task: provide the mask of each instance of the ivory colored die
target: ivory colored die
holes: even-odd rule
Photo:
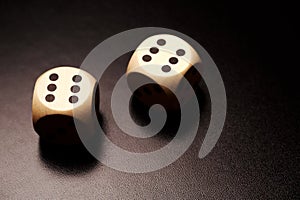
[[[127,74],[127,78],[128,84],[132,91],[141,86],[141,84],[146,80],[156,83],[154,84],[149,84],[142,87],[135,91],[140,100],[147,104],[153,101],[153,99],[162,97],[162,98],[166,97],[164,101],[168,103],[172,107],[169,97],[172,96],[171,90],[177,91],[180,95],[185,96],[189,93],[183,83],[183,76],[192,87],[199,82],[200,78],[199,74],[193,66],[194,64],[202,62],[199,55],[191,45],[182,39],[176,36],[168,34],[158,34],[150,37],[144,40],[137,48],[133,54],[129,62],[126,74]],[[163,91],[164,95],[159,95],[159,91]],[[158,88],[156,84],[160,86]]]
[[[72,67],[63,66],[51,69],[42,74],[36,81],[33,94],[32,107],[33,126],[35,130],[43,139],[53,143],[64,144],[70,144],[79,143],[80,139],[77,133],[74,121],[75,119],[77,124],[84,127],[87,134],[91,134],[92,132],[94,120],[93,117],[96,110],[95,106],[99,102],[95,102],[97,95],[97,81],[92,75],[80,69]]]

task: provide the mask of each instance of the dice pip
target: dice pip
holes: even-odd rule
[[[98,90],[95,77],[80,69],[66,66],[62,66],[51,69],[42,74],[36,81],[32,101],[32,110],[33,124],[35,131],[39,134],[41,138],[49,142],[59,144],[75,144],[80,142],[80,139],[77,133],[75,123],[86,128],[88,134],[92,134],[93,123],[95,120],[93,118],[93,112],[95,112],[95,105],[99,102],[95,102]],[[76,110],[76,115],[73,114]]]

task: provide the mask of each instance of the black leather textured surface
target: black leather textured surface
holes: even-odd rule
[[[291,20],[292,14],[286,15],[284,6],[275,2],[265,5],[253,3],[236,5],[207,3],[171,2],[141,2],[109,1],[103,2],[91,1],[84,3],[80,1],[51,1],[47,3],[40,1],[17,4],[7,1],[0,1],[0,167],[0,199],[299,199],[297,172],[299,168],[299,90],[297,80],[296,65],[292,61],[295,51],[291,49],[295,35]],[[85,57],[95,46],[108,37],[125,30],[145,26],[156,26],[174,29],[189,35],[200,43],[210,54],[219,68],[225,84],[228,101],[228,111],[224,129],[219,141],[211,153],[204,159],[196,158],[209,122],[209,98],[204,88],[203,98],[207,100],[203,105],[201,120],[197,136],[193,144],[184,155],[172,164],[160,170],[144,174],[133,174],[120,172],[109,168],[96,161],[81,147],[69,147],[53,146],[39,140],[39,136],[33,131],[31,115],[31,101],[34,83],[37,77],[46,70],[59,65],[79,66]],[[103,125],[109,136],[115,143],[129,150],[143,152],[164,146],[172,137],[157,136],[148,141],[138,141],[124,134],[116,127],[109,108],[110,94],[116,79],[125,72],[126,66],[121,64],[128,60],[126,56],[116,61],[115,67],[109,69],[101,80],[101,100],[100,107],[103,118]]]

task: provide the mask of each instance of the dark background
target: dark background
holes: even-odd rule
[[[0,154],[0,199],[43,199],[48,198],[85,199],[89,198],[108,199],[299,199],[298,185],[299,181],[299,147],[298,143],[299,127],[299,88],[296,57],[298,53],[295,29],[296,25],[296,6],[287,3],[274,1],[269,3],[253,2],[227,3],[212,3],[181,1],[139,1],[135,2],[123,1],[54,1],[18,2],[0,0],[0,7]],[[113,35],[129,29],[148,26],[165,27],[185,33],[200,43],[209,53],[217,65],[223,78],[227,93],[228,109],[224,130],[216,146],[206,158],[199,160],[197,155],[209,121],[209,105],[204,106],[202,117],[204,121],[192,146],[184,155],[171,165],[158,171],[145,174],[129,174],[113,170],[96,161],[81,148],[52,146],[41,142],[32,127],[31,114],[31,101],[34,82],[40,74],[54,66],[65,65],[79,66],[87,54],[100,42]],[[108,132],[118,135],[118,129],[109,125],[112,119],[105,105],[107,101],[105,97],[101,105],[101,112],[105,115],[103,122]],[[111,86],[110,82],[104,79],[101,89],[104,96]],[[111,81],[124,72],[124,67],[120,67],[115,74],[111,73]],[[130,140],[124,142],[131,147],[142,148],[139,144]],[[158,143],[163,139],[156,138]]]

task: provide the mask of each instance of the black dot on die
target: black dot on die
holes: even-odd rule
[[[178,56],[182,56],[185,55],[185,51],[182,49],[178,49],[176,52],[176,53]]]
[[[62,127],[60,127],[56,129],[57,134],[61,135],[65,135],[67,132],[66,128]]]
[[[163,65],[165,66],[161,66],[163,67],[161,68],[163,72],[167,72],[171,71],[171,67],[168,65]]]
[[[163,46],[167,43],[166,42],[164,39],[159,39],[157,42],[158,45]]]
[[[151,47],[153,48],[150,48],[150,52],[154,54],[158,53],[159,51],[159,49],[155,47]]]
[[[169,60],[169,61],[171,64],[175,64],[178,63],[178,59],[175,57],[171,57]]]
[[[78,97],[74,95],[75,96],[70,96],[69,101],[71,103],[77,103],[78,101]]]
[[[158,93],[161,93],[162,92],[162,88],[157,84],[153,85],[154,90]]]
[[[79,75],[74,75],[72,79],[73,81],[77,83],[81,81],[82,79],[83,78]]]
[[[78,93],[80,91],[80,87],[76,85],[75,85],[71,87],[71,92],[76,93]]]
[[[48,91],[55,91],[57,87],[56,86],[55,84],[49,84],[47,87]]]
[[[55,100],[55,96],[51,94],[48,94],[45,98],[46,101],[49,102],[53,102]]]
[[[150,59],[152,59],[150,55],[145,55],[142,57],[143,61],[148,62],[152,60]]]
[[[143,89],[146,94],[151,95],[152,94],[148,87],[144,87],[144,89]]]
[[[137,89],[134,93],[136,96],[141,97],[142,95],[143,94],[139,91]]]
[[[58,78],[58,74],[54,73],[50,75],[49,78],[51,81],[56,81]]]

